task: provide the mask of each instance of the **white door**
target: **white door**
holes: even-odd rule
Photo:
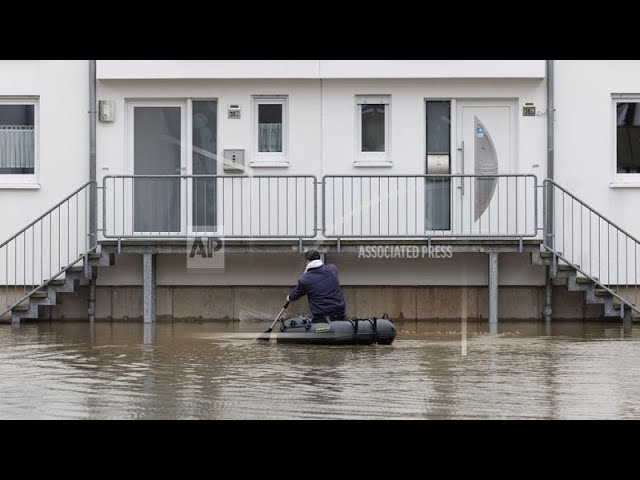
[[[457,102],[457,173],[464,174],[479,175],[479,177],[457,179],[457,193],[453,207],[454,233],[461,235],[493,235],[502,236],[515,235],[517,230],[518,211],[517,200],[524,191],[524,183],[513,177],[495,177],[495,175],[512,174],[517,173],[515,116],[516,108],[515,101],[480,101],[465,100]]]

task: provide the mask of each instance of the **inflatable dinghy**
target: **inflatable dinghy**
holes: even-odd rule
[[[396,328],[386,314],[381,318],[358,319],[354,318],[342,320],[322,322],[312,322],[311,317],[304,315],[281,321],[280,331],[277,336],[277,343],[288,344],[335,345],[369,345],[373,344],[390,345],[396,337]]]

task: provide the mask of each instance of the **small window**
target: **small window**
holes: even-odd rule
[[[32,102],[27,102],[0,100],[0,176],[7,175],[9,181],[31,180],[34,176],[36,165],[36,105]]]
[[[390,96],[356,96],[357,110],[357,121],[358,151],[360,160],[388,160],[390,153],[389,129],[390,121]]]
[[[255,152],[255,159],[258,161],[272,161],[270,162],[286,161],[287,145],[287,118],[286,97],[254,97]]]
[[[617,173],[622,174],[635,174],[640,173],[640,102],[616,102],[616,109],[617,126],[616,130],[617,164]]]

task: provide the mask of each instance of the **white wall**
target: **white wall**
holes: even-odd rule
[[[98,98],[116,101],[116,121],[112,123],[98,123],[97,155],[98,175],[133,173],[133,161],[128,156],[126,141],[127,134],[126,99],[168,99],[209,98],[218,100],[218,156],[225,149],[245,149],[245,156],[251,152],[251,95],[283,94],[289,96],[289,156],[293,160],[289,168],[262,168],[255,174],[295,174],[319,172],[320,158],[320,98],[318,94],[319,81],[251,80],[221,80],[217,81],[203,80],[182,81],[168,80],[164,81],[103,81],[98,83]],[[227,119],[227,109],[230,104],[239,105],[241,109],[241,119]],[[223,173],[219,162],[219,175]]]
[[[637,237],[640,237],[640,217],[637,212],[640,201],[640,178],[632,188],[614,188],[616,158],[613,94],[626,93],[640,95],[640,61],[557,60],[555,64],[555,106],[556,110],[555,133],[555,181]]]
[[[540,110],[546,102],[545,82],[538,80],[507,80],[503,79],[485,80],[458,79],[452,80],[327,80],[323,80],[322,168],[323,174],[349,174],[366,175],[389,174],[425,174],[426,142],[425,136],[426,126],[425,99],[517,99],[517,150],[519,171],[514,173],[533,173],[543,179],[546,157],[546,130],[544,116],[522,117],[521,113],[524,102],[533,102]],[[356,134],[355,94],[382,94],[391,96],[391,144],[393,167],[354,167]],[[457,158],[455,149],[452,153],[452,165],[456,165]]]
[[[197,79],[266,78],[543,78],[545,73],[545,60],[205,60],[99,60],[97,66],[98,79]]]
[[[325,78],[545,78],[545,60],[383,60],[320,60],[320,77]]]
[[[218,155],[226,148],[244,148],[248,154],[251,148],[251,95],[268,94],[281,94],[289,96],[289,116],[290,168],[261,168],[254,173],[277,174],[359,174],[423,174],[425,170],[425,99],[476,98],[499,98],[518,99],[518,113],[525,102],[534,102],[540,110],[545,104],[545,84],[539,80],[499,80],[203,80],[131,81],[100,81],[97,98],[116,101],[116,122],[98,124],[98,173],[124,174],[132,172],[131,159],[127,159],[125,99],[157,99],[218,98]],[[355,94],[391,94],[391,142],[394,168],[354,168],[356,133]],[[524,117],[518,114],[518,163],[520,173],[534,173],[543,179],[546,160],[546,126],[544,116]],[[243,113],[240,119],[227,119],[227,107],[231,104],[239,104]]]
[[[88,60],[2,60],[0,64],[0,99],[18,96],[39,97],[39,133],[38,184],[36,189],[14,189],[0,184],[0,242],[4,241],[88,180],[89,175]]]

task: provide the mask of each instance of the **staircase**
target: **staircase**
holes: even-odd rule
[[[625,321],[630,321],[632,308],[620,308],[624,304],[618,298],[607,289],[603,288],[598,284],[597,279],[592,279],[583,275],[573,266],[563,262],[557,262],[554,268],[554,253],[546,250],[542,250],[531,254],[531,265],[550,266],[551,278],[556,278],[563,279],[568,291],[575,292],[584,292],[584,300],[585,304],[590,304],[603,305],[603,317],[614,317],[621,318]]]
[[[43,214],[0,245],[0,282],[7,307],[0,309],[0,318],[11,311],[11,322],[19,323],[21,319],[33,319],[38,318],[40,306],[49,306],[57,304],[57,294],[76,291],[81,280],[93,278],[96,272],[95,267],[110,264],[113,258],[96,254],[97,244],[90,234],[90,197],[95,194],[96,182],[90,181],[77,189]]]
[[[69,293],[77,291],[83,280],[89,280],[95,277],[97,267],[111,266],[115,264],[115,254],[102,254],[93,252],[88,254],[82,266],[73,266],[66,268],[63,276],[60,276],[43,285],[22,302],[11,309],[11,322],[15,324],[19,323],[23,320],[31,320],[39,318],[41,306],[52,306],[57,305],[58,295],[64,293]]]
[[[640,313],[640,291],[638,290],[640,267],[637,254],[640,249],[640,241],[580,199],[550,179],[546,179],[543,183],[544,207],[543,212],[544,232],[543,251],[538,258],[532,258],[532,263],[548,265],[550,277],[564,279],[568,291],[584,291],[586,304],[603,304],[605,317],[618,317],[627,322],[631,322],[632,312]]]

